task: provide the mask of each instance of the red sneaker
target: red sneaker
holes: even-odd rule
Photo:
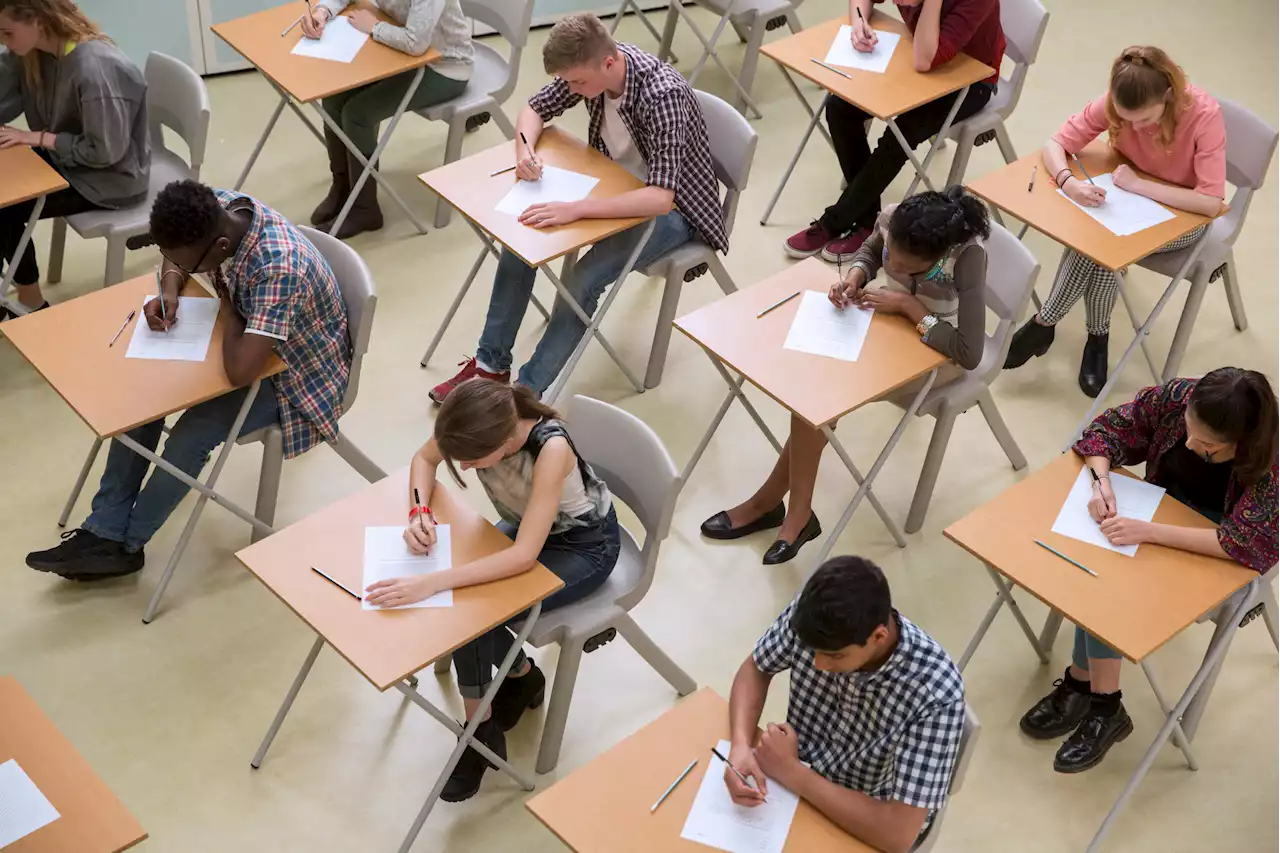
[[[811,257],[819,253],[834,238],[815,220],[810,227],[789,237],[784,243],[784,250],[789,257],[800,259]]]
[[[441,404],[448,395],[460,384],[471,378],[480,377],[506,384],[510,382],[510,371],[503,371],[495,374],[479,367],[476,360],[473,356],[459,363],[462,369],[453,377],[435,386],[429,393],[430,399],[437,404]]]
[[[831,263],[850,263],[853,259],[855,254],[872,234],[872,230],[867,228],[858,228],[847,236],[831,241],[825,245],[821,251],[823,259]]]

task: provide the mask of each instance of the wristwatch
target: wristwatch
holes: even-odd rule
[[[936,315],[928,314],[916,325],[916,331],[921,335],[921,339],[924,340],[932,329],[939,321]]]

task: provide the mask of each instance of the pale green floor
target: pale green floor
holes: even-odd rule
[[[182,524],[170,523],[147,549],[151,564],[142,576],[90,587],[60,583],[23,567],[24,552],[56,542],[55,520],[92,436],[41,379],[5,344],[0,346],[0,381],[5,427],[0,433],[0,559],[9,574],[0,606],[0,671],[16,675],[151,833],[150,850],[220,853],[231,850],[382,851],[396,848],[453,743],[438,725],[395,695],[380,695],[332,653],[323,654],[262,771],[252,773],[247,763],[312,640],[312,634],[237,563],[232,553],[247,542],[246,526],[218,508],[208,510],[157,621],[144,628],[139,618]],[[1124,686],[1137,732],[1088,775],[1062,776],[1050,770],[1054,744],[1028,742],[1016,729],[1017,716],[1060,674],[1070,652],[1064,635],[1048,668],[1039,665],[1010,617],[1003,615],[966,673],[968,697],[985,725],[964,791],[953,802],[938,851],[1082,851],[1160,724],[1159,710],[1136,667],[1126,667]],[[698,523],[755,488],[772,461],[767,445],[741,410],[732,411],[682,496],[653,589],[634,614],[657,641],[699,681],[724,693],[751,643],[795,592],[810,561],[762,568],[767,535],[715,546],[699,540]],[[1104,90],[1110,59],[1128,43],[1151,42],[1169,49],[1197,83],[1277,123],[1276,6],[1262,0],[1221,5],[1186,2],[1055,2],[1048,34],[1009,131],[1020,153],[1030,153],[1067,115]],[[1277,655],[1259,622],[1237,636],[1196,742],[1202,769],[1190,773],[1175,748],[1167,746],[1109,839],[1108,851],[1276,850]],[[344,421],[344,430],[387,468],[404,464],[431,429],[427,389],[475,346],[488,284],[477,285],[428,371],[417,360],[479,246],[464,224],[417,237],[401,213],[388,205],[388,228],[355,241],[377,277],[380,305],[357,408]],[[980,565],[940,536],[941,528],[1018,480],[978,415],[959,421],[926,526],[899,551],[869,508],[858,511],[839,548],[873,558],[886,569],[899,607],[958,656],[994,593]],[[755,90],[765,111],[752,186],[743,201],[727,265],[742,287],[787,266],[779,241],[817,215],[838,189],[834,157],[815,141],[767,229],[757,221],[800,132],[803,114],[775,68],[763,60]],[[1273,169],[1237,245],[1238,275],[1252,322],[1247,333],[1234,332],[1220,288],[1210,288],[1183,369],[1191,375],[1230,363],[1276,373],[1276,175]],[[675,694],[620,641],[589,657],[582,668],[558,771],[537,781],[543,788],[673,706]],[[724,390],[702,353],[676,335],[664,385],[637,396],[598,347],[590,347],[569,388],[621,404],[653,425],[679,463],[688,458]],[[1088,405],[1075,383],[1084,323],[1077,309],[1047,356],[996,383],[996,400],[1034,469],[1053,458]],[[490,774],[476,799],[435,810],[415,851],[555,851],[562,846],[523,809],[524,794],[508,779]],[[245,73],[209,81],[215,111],[205,178],[218,186],[233,182],[276,100],[262,78]],[[324,191],[324,153],[293,118],[285,118],[245,189],[301,221]],[[286,524],[362,486],[360,478],[323,447],[286,466],[278,520]],[[385,170],[422,217],[430,218],[434,199],[413,179],[443,156],[444,128],[409,117],[388,151]],[[645,360],[658,304],[659,285],[633,276],[604,325],[612,341],[638,370]],[[876,490],[897,518],[905,514],[932,424],[912,423]],[[1201,625],[1174,639],[1152,658],[1168,692],[1180,691],[1194,671],[1210,632]],[[855,459],[868,466],[899,415],[891,407],[872,407],[840,424]],[[99,286],[104,245],[70,238],[65,283],[48,291],[61,302]],[[852,491],[844,469],[827,457],[816,497],[817,514],[830,525]],[[250,503],[257,479],[257,450],[236,450],[222,480],[228,493]],[[531,771],[539,731],[536,717],[510,735],[512,759]],[[535,34],[511,110],[540,83],[541,31]],[[1060,248],[1032,234],[1046,293]],[[810,0],[799,11],[807,25],[838,14],[843,0]],[[1118,385],[1116,404],[1150,380],[1138,358]],[[1133,283],[1144,312],[1164,285],[1140,270]],[[1000,163],[994,144],[975,151],[969,173],[976,176]],[[685,311],[710,300],[719,292],[706,279],[687,289]],[[1154,330],[1154,350],[1166,350],[1181,298]],[[469,153],[501,141],[492,123],[466,141]],[[676,47],[687,71],[696,54],[692,35],[682,26]],[[457,712],[458,702],[428,674],[422,688]],[[131,254],[129,274],[149,270],[155,254]],[[708,71],[701,85],[727,96],[727,81]],[[518,346],[526,356],[540,331],[531,320]],[[654,47],[635,21],[628,20],[622,35]],[[768,711],[782,715],[785,691],[778,684]],[[1117,320],[1113,361],[1130,337]],[[742,47],[729,42],[723,54],[736,69]],[[783,429],[784,413],[764,403],[765,416]],[[944,177],[949,153],[933,169]]]

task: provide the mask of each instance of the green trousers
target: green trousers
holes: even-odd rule
[[[412,84],[417,71],[409,71],[381,81],[324,98],[321,104],[328,115],[334,119],[364,156],[369,157],[377,146],[380,124],[393,116],[408,86]],[[427,66],[422,80],[407,107],[408,111],[418,110],[456,97],[463,92],[467,84],[442,75]]]

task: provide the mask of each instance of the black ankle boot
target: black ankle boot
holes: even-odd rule
[[[1003,369],[1013,369],[1022,366],[1033,357],[1043,356],[1052,345],[1056,327],[1039,324],[1033,317],[1014,334]]]
[[[545,698],[546,677],[532,660],[530,660],[530,670],[524,675],[519,677],[509,676],[501,684],[492,704],[492,718],[505,733],[516,725],[526,710],[534,710],[541,706]]]
[[[477,794],[485,772],[491,765],[480,753],[469,747],[463,753],[441,792],[440,799],[447,802],[461,802]],[[494,752],[500,759],[507,760],[506,738],[493,717],[479,724],[476,730],[476,738]]]
[[[1092,694],[1090,698],[1090,708],[1073,733],[1059,749],[1054,759],[1054,770],[1061,773],[1078,773],[1089,769],[1101,762],[1111,747],[1129,736],[1133,730],[1133,723],[1120,701],[1120,692],[1106,695]]]
[[[1108,348],[1109,334],[1097,335],[1090,333],[1084,347],[1078,380],[1080,389],[1091,398],[1096,398],[1106,383],[1108,376]]]

